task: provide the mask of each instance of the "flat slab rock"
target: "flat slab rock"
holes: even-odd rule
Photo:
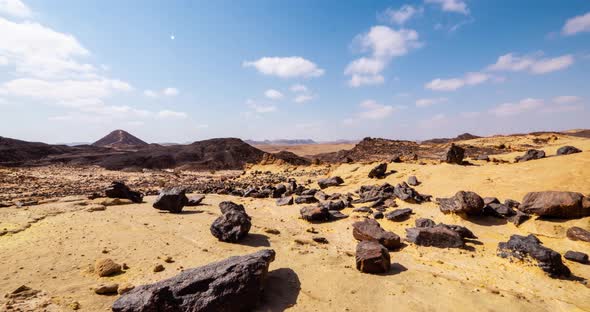
[[[359,241],[376,241],[390,250],[395,249],[401,247],[401,241],[399,236],[392,232],[384,230],[376,220],[372,219],[367,219],[353,223],[353,237]]]
[[[406,240],[420,246],[444,248],[461,248],[465,246],[465,239],[474,239],[478,238],[467,228],[459,225],[436,224],[433,220],[425,218],[420,218],[415,221],[416,227],[406,229]]]
[[[275,258],[274,250],[267,249],[243,256],[236,256],[200,267],[186,270],[174,277],[151,284],[138,286],[124,294],[115,301],[111,311],[118,312],[187,311],[249,311],[255,308],[263,291],[265,279],[268,272],[269,265]]]
[[[345,182],[344,181],[341,177],[335,176],[336,177],[332,177],[323,179],[319,179],[318,182],[319,187],[322,189],[333,186],[337,186],[342,184]]]
[[[499,242],[497,255],[504,258],[518,259],[522,261],[535,261],[540,268],[552,277],[566,276],[566,277],[571,275],[570,269],[564,265],[561,259],[561,255],[557,252],[542,245],[542,242],[535,236],[531,234],[527,236],[512,235],[507,242]]]
[[[561,191],[546,191],[542,192],[531,192],[526,194],[518,208],[522,212],[530,214],[534,214],[542,217],[571,219],[572,218],[578,218],[590,216],[590,198],[585,196],[581,193]]]

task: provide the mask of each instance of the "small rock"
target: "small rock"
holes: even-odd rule
[[[111,284],[102,284],[96,287],[94,290],[96,294],[105,295],[112,294],[116,294],[118,290],[119,285],[115,283]]]
[[[374,219],[383,219],[384,217],[384,216],[383,212],[378,211],[374,213],[372,214],[374,215],[372,215]]]
[[[370,209],[372,208],[366,207],[361,207],[353,209],[353,212],[366,213],[372,213],[374,212]]]
[[[564,259],[565,258],[571,261],[578,262],[584,264],[588,263],[588,260],[589,258],[587,254],[581,252],[573,251],[569,250],[571,251],[567,251],[564,255]]]
[[[110,198],[128,199],[135,203],[141,203],[143,199],[143,195],[140,193],[132,190],[122,182],[118,181],[114,181],[105,191],[105,195]]]
[[[294,201],[293,200],[293,196],[288,196],[286,197],[278,198],[276,201],[276,205],[278,206],[293,205]]]
[[[316,206],[307,206],[300,209],[301,218],[307,221],[313,222],[317,222],[326,221],[330,220],[331,216],[328,209],[324,207]]]
[[[266,228],[264,229],[265,233],[276,235],[279,235],[280,233],[281,232],[277,229],[271,228]]]
[[[449,198],[437,198],[436,200],[439,207],[440,211],[446,214],[451,213],[463,214],[468,215],[480,215],[483,213],[484,203],[483,199],[477,194],[473,192],[465,191],[458,191],[453,197]]]
[[[105,258],[107,259],[100,259],[95,262],[94,271],[101,277],[111,276],[122,272],[121,267],[122,266],[116,263],[111,259],[109,258]]]
[[[416,176],[410,176],[407,181],[408,185],[412,186],[416,186],[420,184],[420,182],[418,181]]]
[[[410,208],[405,208],[401,209],[396,209],[386,214],[385,213],[385,218],[391,221],[398,221],[396,222],[407,220],[413,212],[414,211]]]
[[[527,261],[529,257],[536,261],[538,266],[552,277],[561,276],[570,276],[571,273],[568,267],[564,265],[561,259],[561,255],[553,250],[543,246],[540,240],[534,235],[531,234],[527,236],[512,235],[507,242],[500,242],[498,246],[498,256],[505,258],[515,258],[523,261]]]
[[[161,190],[153,205],[154,208],[161,210],[166,210],[172,213],[180,213],[183,207],[188,203],[188,199],[185,194],[185,189],[180,187],[170,188]]]
[[[298,204],[307,204],[314,203],[318,202],[318,199],[313,195],[301,195],[303,196],[299,196],[295,199],[295,203]]]
[[[465,152],[463,148],[452,143],[451,142],[451,146],[446,150],[441,158],[441,160],[447,163],[462,165]]]
[[[524,155],[516,157],[515,160],[517,162],[522,162],[544,158],[545,158],[545,151],[532,149],[527,151]]]
[[[432,227],[419,227],[406,229],[406,240],[420,246],[444,248],[460,248],[464,247],[464,241],[460,234],[449,228],[442,226],[436,226]]]
[[[135,288],[135,286],[131,284],[128,283],[124,283],[118,287],[117,293],[120,295],[121,295],[128,292],[129,291]]]
[[[573,146],[563,146],[557,150],[556,155],[566,155],[583,152],[581,150]]]
[[[356,251],[356,267],[360,272],[375,274],[384,273],[390,270],[391,265],[389,252],[384,246],[375,241],[360,241],[357,246]]]
[[[392,232],[386,231],[382,228],[378,222],[372,219],[364,219],[366,220],[359,221],[352,224],[353,228],[353,237],[360,241],[367,241],[367,240],[379,242],[382,245],[391,250],[401,247],[401,241],[399,236]]]
[[[312,240],[318,243],[323,244],[327,244],[330,242],[324,237],[323,237],[316,236],[312,237]]]
[[[425,218],[420,218],[415,220],[415,227],[434,227],[436,224],[433,220]]]
[[[579,227],[572,227],[567,230],[566,234],[569,239],[575,241],[581,241],[590,242],[590,232],[586,230]]]
[[[522,212],[530,214],[534,214],[542,217],[570,219],[590,216],[590,198],[585,196],[581,193],[561,191],[545,191],[543,192],[531,192],[526,194],[522,202],[518,208]]]
[[[196,195],[188,198],[188,202],[187,202],[186,206],[197,206],[201,204],[205,197],[205,195]]]
[[[251,227],[251,218],[247,215],[243,206],[230,202],[223,202],[219,205],[223,214],[214,221],[210,227],[210,231],[214,237],[221,241],[234,243],[247,236]]]
[[[387,170],[387,163],[382,163],[378,165],[371,170],[368,175],[369,178],[375,178],[380,179],[384,178]]]
[[[338,176],[334,176],[336,177],[332,177],[318,180],[318,184],[321,189],[323,189],[329,187],[336,186],[340,185],[344,183],[344,180]]]
[[[162,264],[158,264],[153,268],[153,272],[160,272],[165,270],[165,268]]]

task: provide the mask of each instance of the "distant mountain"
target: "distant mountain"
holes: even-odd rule
[[[438,138],[426,140],[421,142],[423,144],[441,144],[453,142],[458,141],[468,140],[472,139],[481,138],[480,136],[473,135],[469,133],[463,133],[454,138]]]
[[[277,140],[267,140],[261,141],[249,140],[245,140],[245,142],[251,145],[295,145],[312,144],[316,144],[318,143],[311,139],[281,139]]]
[[[92,144],[93,146],[102,147],[118,148],[139,147],[146,146],[149,144],[123,130],[114,130],[106,136],[97,141]]]

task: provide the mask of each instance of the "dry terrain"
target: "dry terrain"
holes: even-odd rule
[[[435,203],[407,204],[398,200],[399,207],[412,207],[415,213],[408,221],[396,222],[383,219],[379,221],[384,228],[404,237],[406,228],[413,227],[415,218],[425,217],[441,222],[465,226],[476,234],[479,242],[466,249],[442,249],[408,244],[403,249],[390,253],[393,266],[388,274],[374,275],[360,273],[355,267],[355,245],[351,224],[365,216],[348,208],[342,211],[350,218],[329,223],[311,224],[298,218],[301,205],[277,207],[273,199],[244,198],[227,195],[207,195],[202,206],[188,207],[180,214],[163,213],[151,207],[156,196],[147,196],[141,204],[103,198],[87,199],[88,190],[83,189],[78,196],[62,196],[34,206],[0,208],[0,230],[18,230],[0,237],[0,294],[8,293],[22,285],[44,291],[27,304],[32,311],[67,311],[77,307],[80,311],[108,311],[117,296],[96,295],[92,288],[107,281],[137,285],[154,282],[177,274],[184,268],[191,268],[236,255],[246,254],[264,248],[273,248],[278,256],[271,266],[259,311],[474,311],[590,311],[590,287],[581,280],[590,278],[590,266],[564,260],[577,279],[553,279],[535,266],[507,260],[496,255],[498,242],[507,241],[511,234],[527,235],[533,233],[548,247],[562,254],[569,250],[590,253],[590,243],[565,238],[566,228],[577,226],[590,230],[590,217],[571,220],[549,220],[531,219],[518,227],[502,220],[482,217],[466,220],[454,215],[442,214]],[[328,176],[338,175],[346,181],[343,185],[325,189],[327,194],[353,192],[363,185],[388,183],[395,185],[414,175],[422,182],[415,190],[438,197],[448,197],[460,190],[474,191],[483,196],[520,200],[529,191],[562,190],[590,194],[590,139],[561,135],[556,139],[537,144],[549,155],[553,155],[559,146],[572,145],[582,149],[582,153],[517,163],[472,162],[470,166],[444,164],[394,163],[388,165],[397,172],[381,180],[368,179],[367,174],[376,164],[344,164],[318,167],[254,166],[247,171],[291,173],[301,182],[318,179],[312,173],[321,169]],[[253,224],[250,235],[238,244],[221,243],[209,233],[209,226],[220,213],[217,205],[226,199],[244,204]],[[94,167],[88,174],[97,177],[93,183],[107,183],[113,178],[137,181],[152,175],[161,180],[176,179],[173,174],[147,172],[117,173]],[[21,168],[21,184],[8,185],[8,174],[15,174],[12,168],[1,171],[4,191],[36,183],[42,185],[51,171],[46,168]],[[461,143],[482,146],[504,144],[526,148],[534,137],[522,136],[472,139]],[[95,260],[107,257],[128,266],[124,273],[111,277],[98,277],[92,270]],[[289,146],[295,154],[306,155],[329,151],[326,146]],[[60,174],[65,184],[69,176],[75,182],[83,177],[84,169],[63,167]],[[522,151],[493,156],[511,161]],[[312,241],[313,236],[324,236],[330,243],[320,244]],[[155,273],[152,268],[161,263],[166,270]],[[179,184],[191,180],[186,177],[174,181]],[[351,147],[334,146],[332,151]],[[164,262],[165,257],[172,257],[172,262]]]
[[[318,154],[329,153],[353,148],[356,144],[342,143],[319,143],[317,144],[310,144],[288,145],[274,145],[270,144],[264,145],[254,145],[255,147],[268,153],[274,153],[282,151],[288,151],[303,157],[311,157]]]

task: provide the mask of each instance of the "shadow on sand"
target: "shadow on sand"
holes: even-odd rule
[[[296,304],[299,293],[301,289],[301,284],[297,274],[291,268],[281,268],[269,272],[266,279],[266,283],[260,304],[256,311],[284,311]]]
[[[261,234],[254,234],[250,233],[244,238],[238,242],[238,244],[243,245],[254,247],[270,247],[270,244],[269,237],[265,235]]]

